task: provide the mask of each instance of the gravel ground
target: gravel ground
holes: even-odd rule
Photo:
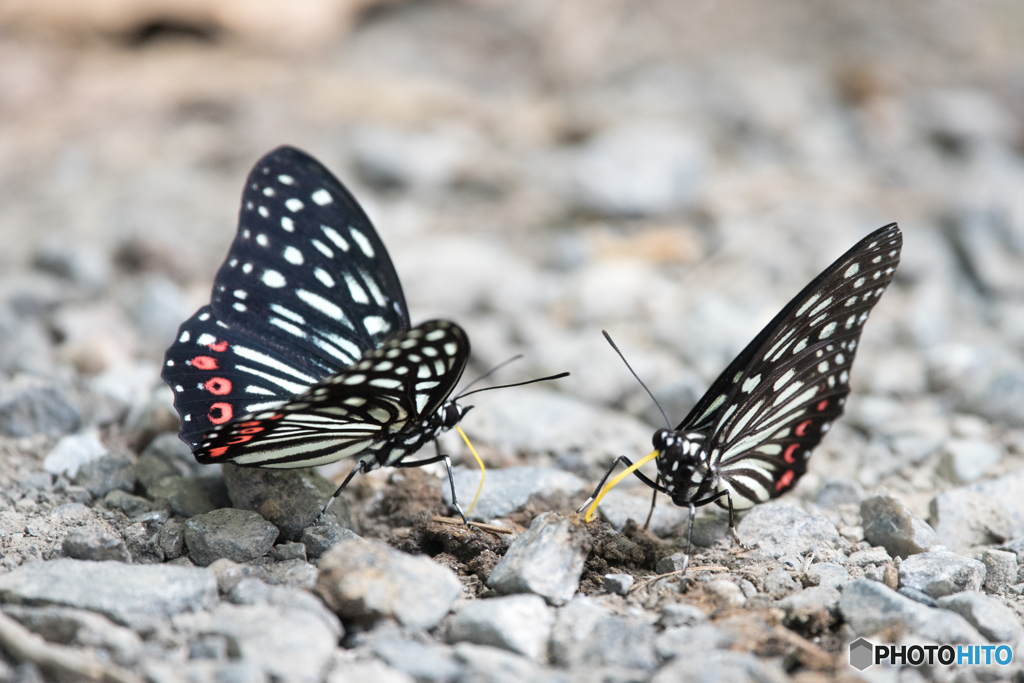
[[[802,1],[712,3],[483,1],[311,3],[308,16],[263,4],[250,15],[221,3],[107,3],[105,12],[51,1],[0,8],[0,622],[0,681],[83,680],[174,682],[523,681],[984,681],[1024,679],[1022,665],[851,668],[848,644],[858,638],[906,644],[1020,644],[1024,633],[1024,299],[1024,18],[1013,3],[870,3],[825,7]],[[449,520],[444,469],[384,470],[357,479],[324,522],[313,526],[319,507],[351,464],[284,473],[198,465],[176,436],[178,418],[158,374],[161,356],[182,321],[208,300],[212,278],[232,238],[244,174],[260,155],[284,142],[306,149],[338,174],[372,216],[401,276],[414,322],[447,316],[466,328],[474,347],[467,380],[517,352],[525,357],[499,373],[502,382],[571,370],[563,381],[478,395],[463,426],[489,467],[475,532]],[[699,510],[688,583],[679,582],[687,512],[662,498],[645,533],[650,490],[627,480],[604,500],[594,523],[573,514],[615,456],[646,454],[661,416],[600,335],[607,328],[674,421],[681,419],[725,365],[804,284],[863,235],[895,219],[906,235],[901,269],[866,326],[845,417],[833,426],[794,492],[748,512],[737,525],[746,549],[732,546],[720,510]],[[480,480],[461,441],[449,434],[440,443],[458,462],[456,485],[467,496]]]

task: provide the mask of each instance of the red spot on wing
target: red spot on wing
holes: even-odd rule
[[[264,427],[248,427],[250,428],[243,429],[238,432],[240,434],[256,434],[264,431]]]
[[[227,445],[222,447],[212,448],[208,453],[208,457],[218,457],[224,454],[228,449]]]
[[[826,399],[818,403],[817,407],[816,407],[818,411],[823,411],[828,405],[829,401]]]
[[[790,486],[795,476],[793,470],[787,470],[779,479],[776,483],[775,487],[775,491],[778,492]]]
[[[251,440],[254,436],[249,435],[245,436],[238,436],[227,443],[230,445],[235,445],[239,444],[244,443]]]
[[[216,360],[209,356],[198,356],[191,359],[191,364],[192,366],[202,370],[214,370],[218,368],[218,364]]]
[[[255,421],[250,421],[239,423],[239,427],[253,427],[260,426],[261,422],[257,420],[253,420]]]
[[[232,388],[232,385],[230,381],[224,378],[215,377],[204,383],[204,388],[212,393],[216,395],[225,395],[231,392]]]
[[[787,463],[794,463],[795,459],[793,455],[794,451],[801,445],[797,443],[791,443],[787,448],[783,455],[784,459]]]
[[[222,340],[208,345],[210,349],[216,352],[222,352],[226,351],[229,345],[227,340]]]
[[[208,412],[208,417],[212,423],[218,425],[223,424],[228,421],[233,417],[233,409],[230,404],[223,402],[213,403]]]
[[[806,420],[798,425],[795,429],[796,436],[800,437],[804,437],[807,428],[812,422],[812,420]]]

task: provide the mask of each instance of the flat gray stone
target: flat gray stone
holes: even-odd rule
[[[635,580],[631,575],[625,574],[608,574],[603,576],[603,586],[607,592],[625,596],[627,595],[630,589],[634,584]]]
[[[233,507],[256,512],[280,529],[283,541],[300,541],[304,530],[316,522],[323,508],[338,487],[313,469],[283,469],[247,468],[227,463],[223,468],[224,481]],[[326,516],[334,520],[339,526],[348,528],[352,526],[348,501],[344,494],[333,502]]]
[[[534,683],[570,683],[570,676],[566,673],[545,667],[528,658],[494,647],[466,642],[460,642],[453,648],[455,659],[462,667],[462,673],[459,680],[477,683],[520,683],[527,681]]]
[[[65,537],[62,543],[62,549],[66,557],[82,560],[130,562],[132,558],[128,552],[122,538],[103,527],[97,526],[91,526],[72,531]]]
[[[192,560],[200,566],[206,566],[219,558],[226,558],[236,562],[246,562],[262,556],[270,551],[279,535],[279,529],[254,512],[229,508],[224,508],[193,517],[185,522],[184,540]]]
[[[196,478],[175,475],[163,478],[147,488],[147,495],[157,503],[168,506],[175,516],[188,518],[209,513],[217,508],[211,500],[205,487]]]
[[[56,605],[78,608],[100,613],[120,624],[145,627],[179,613],[210,609],[217,601],[217,584],[213,574],[205,569],[164,565],[132,565],[115,562],[98,562],[66,559],[26,564],[0,576],[0,602],[29,605]]]
[[[632,519],[639,525],[643,525],[650,510],[651,502],[650,489],[644,488],[637,493],[633,491],[614,488],[603,498],[597,511],[601,519],[612,525],[620,533],[628,520]],[[651,517],[649,531],[657,536],[664,538],[680,533],[689,517],[689,509],[677,506],[662,495]]]
[[[929,506],[929,520],[934,529],[940,543],[954,550],[966,550],[975,546],[1002,543],[1013,535],[1015,522],[1003,503],[999,499],[965,488],[959,488],[940,493],[931,500]]]
[[[863,521],[864,537],[871,545],[884,547],[890,556],[905,558],[924,551],[937,543],[937,537],[933,529],[923,520],[915,514],[898,499],[887,494],[870,498],[862,502],[860,510]]]
[[[122,490],[114,490],[107,493],[103,500],[103,504],[109,509],[114,509],[121,510],[127,517],[132,518],[157,510],[168,509],[159,504],[142,497],[133,495]]]
[[[862,567],[870,565],[883,565],[892,560],[892,558],[884,547],[878,546],[866,550],[856,551],[850,554],[847,560],[847,565],[851,566]]]
[[[999,592],[1002,588],[1017,583],[1018,571],[1018,563],[1016,553],[995,549],[988,549],[983,553],[982,560],[986,567],[986,576],[984,584],[985,592]]]
[[[375,640],[371,645],[373,652],[395,669],[412,677],[417,681],[440,682],[454,681],[462,669],[455,659],[453,648],[441,645],[422,643],[418,641],[399,637],[383,637]]]
[[[271,586],[257,578],[243,577],[224,596],[227,601],[239,605],[269,605],[285,609],[303,611],[312,619],[318,620],[339,639],[344,635],[345,631],[338,617],[325,606],[322,600],[307,590],[283,586]],[[238,567],[248,568],[248,565],[234,565]]]
[[[650,671],[657,667],[657,659],[654,647],[655,633],[653,625],[636,617],[613,614],[593,599],[585,596],[578,596],[558,612],[551,637],[550,653],[555,664],[565,667],[588,667],[615,666]]]
[[[811,551],[818,551],[826,548],[831,549],[839,539],[839,534],[834,525],[825,518],[809,514],[791,505],[785,504],[767,504],[754,507],[737,526],[737,532],[745,543],[755,545],[759,551],[773,558],[784,556],[803,555]]]
[[[23,386],[17,383],[6,388],[0,394],[0,434],[12,437],[25,437],[41,434],[52,436],[59,436],[75,432],[83,425],[79,411],[65,391],[57,387],[37,385],[31,382]]]
[[[593,542],[589,533],[579,520],[568,518],[548,511],[536,517],[527,531],[515,538],[502,560],[494,567],[486,584],[500,593],[534,593],[543,597],[551,604],[558,605],[568,602],[576,592],[586,558],[592,548]]]
[[[902,562],[899,568],[899,585],[921,591],[933,598],[937,598],[967,590],[979,591],[985,580],[986,569],[984,563],[946,551],[936,551],[913,556]]]
[[[948,480],[958,484],[966,484],[980,479],[988,471],[1000,463],[1003,455],[1001,450],[987,441],[978,438],[962,439],[953,438],[947,441],[943,446],[937,471]]]
[[[1024,634],[1024,627],[1014,611],[998,600],[975,591],[965,591],[957,594],[940,598],[938,602],[940,607],[960,614],[992,643],[1016,643]]]
[[[326,679],[326,683],[415,683],[415,679],[408,674],[391,667],[379,660],[373,659],[364,661],[348,661],[332,670]]]
[[[764,578],[763,587],[765,592],[772,598],[777,599],[784,597],[789,594],[798,589],[798,585],[789,572],[781,568],[776,568],[768,573]]]
[[[859,505],[865,497],[864,489],[858,482],[848,479],[835,479],[826,481],[817,495],[816,502],[819,506],[828,509],[835,509],[843,505]]]
[[[729,649],[736,641],[734,636],[710,624],[667,628],[655,638],[655,648],[657,653],[662,659],[669,660],[677,658],[698,658],[713,650],[720,649]]]
[[[704,611],[697,607],[688,603],[668,603],[662,607],[658,623],[662,627],[667,629],[672,627],[691,626],[701,623],[707,620],[707,615]]]
[[[90,429],[78,434],[64,436],[57,442],[44,459],[43,464],[44,470],[52,474],[64,474],[71,478],[76,476],[79,468],[88,463],[108,455],[110,450],[100,441],[98,432],[94,429]]]
[[[998,478],[979,482],[970,485],[970,489],[1000,502],[1014,521],[1013,531],[1009,537],[1018,538],[1024,535],[1024,470],[1019,470]]]
[[[845,586],[839,601],[839,607],[844,619],[858,636],[869,636],[885,629],[896,628],[942,643],[984,643],[985,639],[968,621],[958,614],[946,610],[930,608],[901,595],[878,582],[867,579],[855,579]]]
[[[468,642],[501,648],[540,661],[546,659],[548,641],[554,621],[552,610],[539,595],[512,595],[482,600],[469,601],[457,610],[450,621],[447,636],[448,643]]]
[[[826,586],[836,588],[843,586],[851,580],[850,574],[846,567],[833,562],[819,562],[811,565],[807,570],[805,581],[807,585],[820,586]]]
[[[318,558],[335,545],[342,541],[361,538],[350,529],[333,523],[326,523],[308,527],[303,530],[300,542],[305,546],[307,559],[314,559]]]
[[[110,492],[116,490],[129,492],[134,489],[135,481],[132,459],[126,455],[118,454],[109,454],[81,465],[72,480],[77,485],[84,487],[95,498],[102,498]]]
[[[505,516],[523,508],[532,496],[550,496],[560,492],[569,497],[585,489],[586,483],[574,474],[552,467],[525,466],[499,469],[488,469],[486,477],[486,484],[469,518],[478,521],[487,521]],[[479,486],[481,475],[480,469],[460,469],[455,474],[455,485],[463,510],[467,509]],[[445,503],[451,506],[451,488],[445,484],[441,489]]]
[[[416,629],[431,629],[448,613],[453,603],[462,593],[462,584],[453,572],[424,556],[411,556],[377,542],[360,539],[342,541],[322,556],[319,563],[320,573],[316,586],[317,591],[331,609],[341,617],[363,622],[373,622],[383,618],[393,618],[403,625]]]
[[[143,652],[143,640],[131,629],[115,624],[103,615],[81,609],[53,606],[33,607],[11,604],[3,606],[3,613],[17,621],[34,633],[53,643],[100,649],[116,663],[123,666],[130,666],[137,663]]]
[[[712,650],[703,653],[698,657],[678,657],[658,671],[651,679],[651,683],[709,683],[713,681],[727,683],[784,683],[790,680],[777,661],[763,660],[748,652],[735,652],[727,650]]]

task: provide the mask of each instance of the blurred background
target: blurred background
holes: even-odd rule
[[[591,476],[617,453],[643,454],[661,417],[599,335],[607,328],[677,422],[730,360],[805,283],[869,231],[896,220],[905,231],[904,263],[866,328],[847,415],[819,451],[798,491],[812,496],[827,476],[848,476],[866,487],[887,485],[920,510],[938,488],[1015,469],[1024,441],[1024,6],[1011,0],[824,3],[807,0],[562,0],[303,0],[93,0],[4,0],[0,8],[0,367],[4,392],[30,382],[53,382],[77,391],[84,422],[127,433],[138,442],[177,427],[157,369],[178,324],[204,303],[234,232],[243,179],[257,157],[284,142],[305,149],[330,167],[363,203],[392,253],[415,321],[441,315],[461,322],[472,336],[475,374],[517,352],[526,358],[501,375],[507,381],[568,369],[574,376],[551,387],[484,394],[466,424],[494,464],[546,460]],[[983,466],[964,475],[950,443],[987,444]]]

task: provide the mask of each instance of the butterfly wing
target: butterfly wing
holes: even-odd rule
[[[367,351],[358,363],[318,383],[280,407],[244,416],[209,432],[195,451],[196,459],[202,463],[230,461],[240,465],[268,467],[304,467],[324,464],[363,453],[380,454],[381,465],[422,445],[425,424],[445,401],[458,383],[468,359],[470,348],[468,337],[460,327],[448,321],[436,320],[424,323],[386,341],[381,347]]]
[[[715,381],[710,389],[677,429],[681,431],[708,433],[709,464],[717,469],[733,498],[734,507],[742,509],[775,497],[790,489],[806,470],[807,459],[833,421],[842,414],[849,387],[849,373],[865,320],[891,281],[900,258],[902,235],[895,223],[869,234],[819,275],[785,306]]]
[[[286,401],[318,381],[358,361],[366,350],[375,348],[389,336],[409,329],[409,318],[400,282],[382,241],[355,199],[327,169],[305,153],[290,147],[280,147],[260,159],[249,174],[242,198],[238,231],[226,259],[215,277],[211,302],[182,325],[177,339],[167,352],[161,377],[175,390],[175,406],[182,418],[181,438],[195,447],[204,431],[262,407]]]

